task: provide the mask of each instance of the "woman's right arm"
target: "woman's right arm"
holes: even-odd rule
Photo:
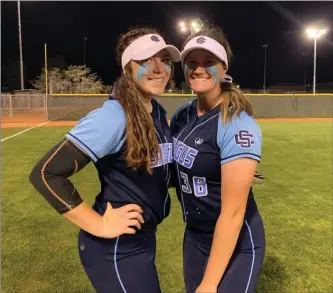
[[[83,153],[74,143],[65,138],[57,144],[48,152],[44,156],[34,167],[29,177],[30,182],[57,212],[64,215],[70,221],[82,229],[96,236],[100,236],[102,229],[102,222],[101,217],[84,203],[77,190],[68,178],[82,169],[90,162],[90,158]]]
[[[142,211],[139,206],[132,204],[126,205],[120,208],[113,209],[109,203],[103,216],[101,216],[83,202],[77,190],[73,185],[68,178],[82,169],[91,161],[97,162],[106,156],[119,152],[126,139],[126,117],[120,104],[116,101],[107,100],[102,107],[92,111],[78,122],[66,135],[66,138],[53,147],[36,165],[30,175],[30,181],[43,196],[59,213],[64,215],[70,221],[82,229],[96,236],[106,238],[113,238],[125,233],[134,234],[136,231],[132,228],[135,226],[140,229],[143,219],[141,215]]]
[[[76,188],[68,178],[81,170],[90,162],[90,158],[76,145],[66,138],[53,147],[34,167],[29,177],[30,182],[58,213],[62,214],[71,222],[80,228],[97,237],[110,238],[116,237],[124,233],[129,233],[134,234],[135,230],[128,227],[131,225],[140,228],[140,222],[144,222],[141,215],[142,209],[135,205],[131,205],[118,209],[113,209],[110,205],[102,217],[84,202]]]

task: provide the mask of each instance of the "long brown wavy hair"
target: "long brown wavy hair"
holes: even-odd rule
[[[144,95],[139,90],[132,79],[131,66],[128,64],[117,81],[113,93],[123,108],[126,116],[126,145],[125,156],[128,166],[134,170],[140,168],[145,169],[152,175],[152,170],[150,166],[150,162],[155,159],[159,159],[161,153],[155,129],[151,115],[148,112],[145,107],[142,99]],[[147,34],[156,34],[162,36],[160,32],[152,28],[131,28],[129,31],[121,35],[118,41],[116,48],[117,62],[121,67],[121,58],[124,51],[132,42],[138,38]]]
[[[232,83],[225,82],[221,82],[221,94],[223,98],[221,105],[221,112],[222,120],[224,124],[232,119],[233,115],[239,115],[244,110],[248,115],[253,116],[254,112],[252,105],[239,89]],[[204,29],[190,36],[184,43],[183,50],[185,46],[192,38],[199,36],[206,36],[211,38],[220,43],[225,49],[227,54],[228,62],[228,66],[230,67],[232,56],[232,52],[230,46],[226,37],[222,30],[219,27],[211,25],[211,26]],[[225,70],[226,68],[226,63],[222,61],[222,64]]]

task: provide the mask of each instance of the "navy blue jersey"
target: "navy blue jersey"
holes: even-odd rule
[[[178,198],[182,205],[184,221],[186,222],[188,227],[200,231],[210,233],[214,231],[215,225],[221,210],[221,165],[236,159],[245,157],[254,159],[260,161],[261,155],[261,147],[262,139],[260,129],[255,120],[243,111],[239,116],[234,116],[231,122],[228,122],[224,125],[221,119],[220,105],[211,110],[198,118],[196,107],[197,102],[195,100],[183,106],[174,114],[171,123],[171,131],[173,139],[173,154],[176,186]],[[258,211],[251,190],[249,195],[245,218],[252,216]]]
[[[106,203],[110,202],[115,209],[127,204],[138,204],[143,210],[143,215],[145,222],[142,226],[142,231],[149,230],[155,227],[169,214],[170,206],[170,198],[168,192],[168,185],[170,177],[170,170],[172,166],[172,141],[165,110],[158,104],[156,100],[152,99],[152,103],[153,107],[152,116],[157,135],[160,145],[162,155],[160,160],[155,160],[150,163],[153,170],[152,176],[146,170],[140,169],[134,171],[128,167],[125,160],[124,151],[126,147],[126,117],[123,108],[117,100],[111,97],[102,107],[91,112],[77,123],[78,124],[65,136],[84,150],[94,163],[97,169],[101,185],[101,191],[98,195],[93,207],[98,213],[102,215],[106,208]]]

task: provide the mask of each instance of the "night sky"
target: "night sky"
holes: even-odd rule
[[[180,49],[185,36],[179,32],[178,25],[180,20],[195,17],[213,22],[221,27],[228,37],[234,56],[229,73],[242,88],[262,89],[263,83],[264,61],[264,44],[268,44],[267,55],[267,84],[288,83],[304,84],[305,78],[307,83],[312,83],[313,65],[313,42],[305,37],[304,30],[308,24],[320,24],[329,27],[329,32],[318,41],[317,56],[317,82],[333,82],[333,2],[181,2],[64,2],[21,2],[21,11],[23,54],[25,73],[25,88],[31,88],[29,81],[39,74],[44,64],[44,43],[47,43],[49,64],[55,66],[78,65],[84,63],[84,37],[88,38],[86,45],[86,64],[101,77],[105,84],[110,84],[121,72],[115,61],[115,47],[119,34],[134,25],[146,25],[158,28],[163,32],[166,40]],[[1,2],[1,78],[2,86],[7,86],[11,89],[19,89],[19,57],[17,11],[17,2]],[[185,79],[178,64],[175,78],[177,86]]]

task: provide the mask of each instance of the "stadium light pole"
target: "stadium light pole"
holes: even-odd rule
[[[267,49],[268,45],[266,44],[262,46],[264,49],[264,77],[263,88],[265,94],[266,91],[266,63]]]
[[[84,65],[86,65],[86,41],[89,39],[86,37],[84,37]]]
[[[316,92],[316,67],[317,43],[317,39],[326,34],[327,30],[325,29],[312,28],[308,28],[306,31],[307,34],[310,39],[314,39],[314,60],[313,79],[313,94],[317,93]]]
[[[23,61],[22,44],[21,26],[21,18],[20,5],[20,1],[17,1],[17,5],[18,21],[19,39],[19,46],[20,64],[20,74],[21,90],[24,90],[24,82],[23,65]]]

